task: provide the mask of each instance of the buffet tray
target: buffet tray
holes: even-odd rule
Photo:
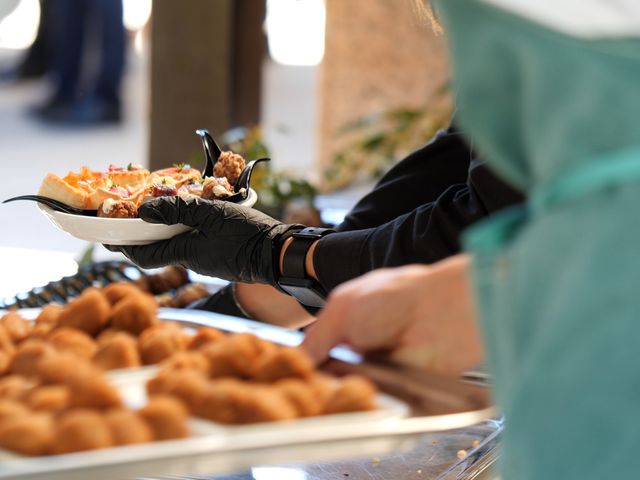
[[[4,452],[0,454],[0,479],[56,480],[132,478],[143,476],[234,472],[254,465],[296,461],[320,461],[386,453],[411,449],[423,433],[454,429],[472,425],[492,417],[495,413],[486,388],[364,359],[348,348],[338,347],[332,350],[330,360],[320,369],[336,375],[355,373],[367,376],[377,384],[381,392],[377,400],[381,408],[377,411],[324,416],[285,422],[276,422],[242,426],[223,426],[197,419],[190,421],[194,433],[191,438],[46,457],[23,457]],[[303,333],[234,317],[195,310],[160,309],[160,319],[179,323],[186,328],[209,326],[228,332],[250,332],[262,338],[282,345],[295,346],[301,342]],[[144,383],[155,371],[155,366],[116,372],[108,374],[123,393],[125,402],[134,408],[144,401]],[[35,316],[37,310],[21,310],[25,316]]]

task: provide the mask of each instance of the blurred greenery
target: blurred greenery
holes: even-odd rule
[[[323,178],[324,182],[323,189],[334,190],[345,187],[357,181],[377,179],[395,163],[433,137],[439,129],[448,127],[452,113],[449,84],[437,89],[428,107],[420,108],[393,108],[359,118],[345,125],[337,132],[341,145],[333,156],[333,163],[324,171]]]
[[[304,178],[289,172],[274,170],[270,163],[259,163],[253,172],[251,180],[251,186],[258,194],[258,201],[255,208],[277,218],[281,218],[288,203],[294,200],[305,200],[311,207],[318,190],[308,181]],[[264,140],[261,128],[257,127],[250,128],[236,128],[228,131],[221,138],[227,148],[243,156],[247,161],[264,157],[270,157],[270,151]]]

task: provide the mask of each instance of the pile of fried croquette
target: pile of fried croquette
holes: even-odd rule
[[[355,376],[336,379],[316,371],[307,355],[300,349],[275,345],[248,333],[230,334],[208,327],[187,331],[175,323],[159,321],[154,297],[130,283],[114,283],[102,288],[90,288],[64,306],[52,304],[43,308],[35,321],[28,321],[15,311],[0,317],[0,448],[27,455],[49,455],[188,436],[187,417],[191,415],[224,424],[241,424],[283,420],[327,414],[375,409],[376,389],[367,379]],[[158,374],[147,383],[148,404],[138,412],[123,407],[119,393],[103,374],[107,370],[132,368],[159,363]]]
[[[365,378],[353,375],[338,379],[317,371],[306,353],[302,349],[275,345],[249,333],[225,334],[211,328],[201,328],[191,340],[189,350],[176,353],[160,363],[159,373],[147,383],[148,396],[165,395],[177,398],[185,404],[191,415],[224,424],[243,424],[285,420],[329,414],[375,410],[376,387]]]

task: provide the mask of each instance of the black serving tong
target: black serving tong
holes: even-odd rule
[[[49,197],[38,195],[23,195],[21,196],[14,197],[4,200],[2,204],[20,200],[33,201],[40,203],[49,207],[53,210],[69,214],[97,217],[97,210],[85,209],[76,208],[55,199]]]
[[[215,165],[219,158],[222,152],[220,148],[212,137],[207,129],[197,129],[196,134],[201,138],[206,162],[205,167],[202,173],[202,177],[213,177]],[[236,193],[224,199],[225,201],[240,202],[247,199],[249,193],[251,176],[254,168],[258,163],[270,161],[270,158],[261,158],[248,162],[233,186]]]

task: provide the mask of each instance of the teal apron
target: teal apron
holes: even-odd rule
[[[438,4],[451,45],[460,123],[496,171],[528,193],[528,204],[505,212],[469,230],[464,241],[473,258],[473,279],[490,368],[494,377],[494,394],[506,417],[502,470],[504,480],[637,478],[640,474],[640,361],[640,42],[634,40],[586,42],[569,38],[474,0],[442,0]]]

